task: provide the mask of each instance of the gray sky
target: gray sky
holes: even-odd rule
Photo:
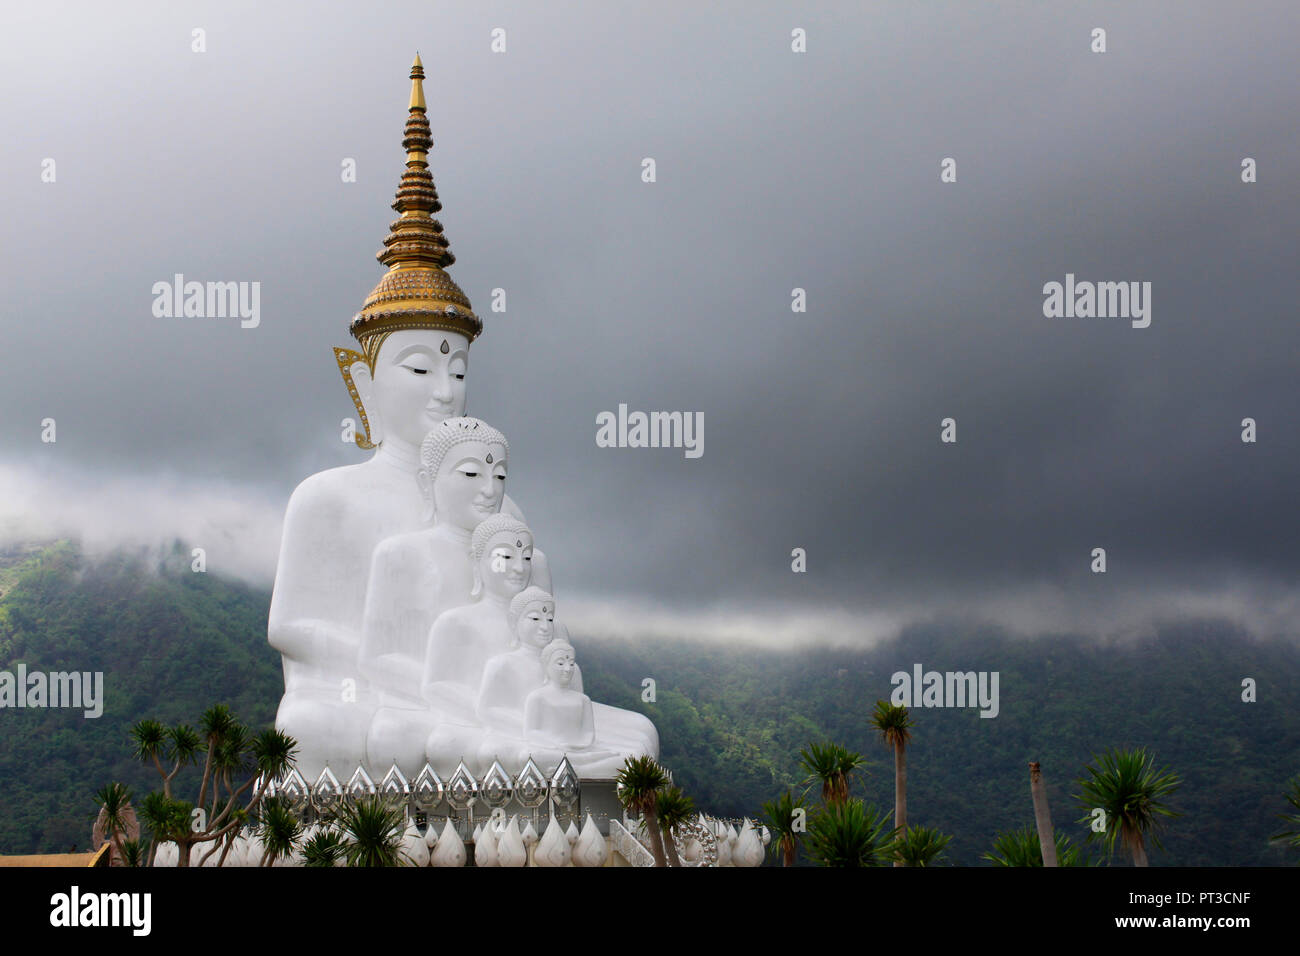
[[[1138,630],[1158,617],[1221,614],[1261,631],[1295,633],[1300,532],[1295,278],[1300,207],[1296,50],[1300,12],[1294,3],[992,4],[420,4],[9,5],[2,14],[0,56],[6,371],[0,453],[0,523],[9,535],[72,527],[101,542],[182,534],[209,548],[209,567],[270,583],[284,503],[308,473],[362,459],[338,434],[351,406],[330,352],[383,270],[373,258],[391,221],[413,51],[425,60],[434,175],[458,281],[487,325],[471,352],[468,407],[511,439],[511,488],[553,561],[561,606],[590,630],[651,629],[789,640],[864,640],[936,612],[1031,632]],[[242,330],[237,319],[154,318],[152,284],[180,272],[189,279],[261,282],[261,326]],[[1152,283],[1152,321],[1044,318],[1042,285],[1065,278]],[[618,408],[703,412],[705,451],[597,448],[595,416]],[[1107,548],[1108,574],[1088,573],[1092,548]],[[940,444],[939,421],[957,419],[958,443]],[[790,572],[791,548],[807,548],[808,573]],[[1241,158],[1257,160],[1259,183],[1241,184]],[[942,158],[956,158],[958,182],[939,183]],[[791,313],[791,288],[807,289],[808,313]],[[1090,52],[1092,28],[1106,28],[1108,53]],[[507,53],[489,51],[491,28],[506,29]],[[1258,443],[1239,440],[1245,416],[1258,420]],[[57,419],[57,443],[39,441],[44,417]],[[506,289],[508,312],[490,312],[492,288]],[[789,50],[794,27],[807,30],[807,54]],[[640,181],[645,156],[657,160],[657,183]],[[191,52],[193,28],[206,30],[206,53]],[[57,182],[40,181],[44,158],[56,160]],[[340,181],[347,157],[357,161],[358,182]]]

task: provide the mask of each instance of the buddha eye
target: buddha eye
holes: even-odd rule
[[[423,375],[428,374],[429,369],[410,366],[405,366],[413,373],[419,375]]]
[[[466,378],[464,373],[459,373],[454,376],[457,380],[462,381]]]

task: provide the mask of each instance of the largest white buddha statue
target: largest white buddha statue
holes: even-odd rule
[[[470,344],[482,332],[482,323],[445,269],[454,262],[440,223],[431,216],[442,208],[426,161],[432,144],[422,84],[424,71],[417,55],[411,73],[412,87],[403,145],[408,155],[393,207],[399,213],[377,257],[388,269],[349,326],[359,350],[335,348],[335,356],[360,420],[355,443],[375,453],[365,462],[315,473],[296,487],[287,509],[268,625],[269,643],[282,654],[286,686],[275,725],[298,740],[298,770],[311,782],[327,764],[344,774],[361,764],[382,775],[397,753],[416,755],[424,747],[423,733],[408,743],[391,739],[399,721],[374,720],[378,709],[414,705],[420,648],[406,634],[388,633],[386,621],[407,621],[416,636],[463,582],[442,581],[445,588],[436,601],[418,591],[429,569],[411,568],[394,576],[394,559],[416,561],[434,545],[454,546],[468,537],[471,511],[524,517],[503,490],[495,446],[484,453],[484,490],[456,512],[447,509],[431,524],[430,507],[439,492],[437,463],[421,462],[421,442],[443,422],[463,417]],[[544,554],[534,549],[530,582],[550,591],[553,587]],[[377,546],[390,542],[378,561],[385,583],[366,601]],[[367,754],[367,737],[372,731],[384,740],[371,742],[385,753]],[[404,596],[394,584],[403,579],[413,583]],[[403,766],[409,776],[420,768]]]

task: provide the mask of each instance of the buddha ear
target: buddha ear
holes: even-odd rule
[[[353,350],[335,347],[334,351],[337,365],[348,389],[361,423],[361,428],[357,430],[354,440],[358,447],[372,450],[382,439],[376,404],[370,400],[373,393],[373,377],[363,355]],[[373,418],[368,415],[367,406],[377,412]]]
[[[428,470],[422,467],[418,470],[416,478],[424,503],[423,518],[426,522],[432,522],[436,516],[436,502],[433,485],[433,479]]]
[[[470,597],[477,597],[483,589],[483,581],[478,562],[476,560],[473,564],[473,586]]]
[[[355,386],[359,400],[359,409],[366,418],[371,443],[377,445],[383,440],[382,421],[379,412],[378,403],[374,401],[374,378],[369,366],[365,361],[357,361],[352,364],[348,370]]]

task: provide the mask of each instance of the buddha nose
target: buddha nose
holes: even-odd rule
[[[442,402],[450,402],[453,396],[450,376],[444,368],[431,376],[430,388],[432,397]]]

